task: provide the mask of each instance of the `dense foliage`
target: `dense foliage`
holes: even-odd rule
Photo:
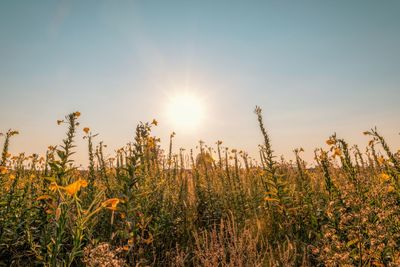
[[[88,143],[89,167],[85,170],[78,170],[71,159],[74,152],[74,141],[79,128],[79,112],[71,113],[57,124],[67,126],[66,137],[59,146],[50,146],[45,156],[34,155],[9,155],[9,145],[17,131],[9,130],[4,136],[4,145],[0,163],[0,266],[81,266],[227,266],[400,266],[400,153],[391,152],[383,137],[374,129],[364,133],[372,138],[363,154],[357,146],[352,147],[334,134],[327,140],[328,150],[315,149],[315,167],[309,168],[301,157],[302,149],[294,149],[296,161],[290,162],[275,159],[270,139],[263,123],[261,109],[255,109],[263,138],[258,163],[244,152],[225,148],[220,140],[211,148],[200,142],[196,152],[180,150],[176,153],[172,152],[174,133],[170,137],[169,151],[163,151],[159,144],[160,140],[151,134],[151,128],[157,126],[157,121],[138,124],[133,142],[117,150],[113,158],[105,158],[103,152],[104,144],[98,141],[89,128],[83,128],[84,137]]]

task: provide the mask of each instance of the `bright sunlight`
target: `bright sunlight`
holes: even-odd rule
[[[197,128],[201,123],[204,118],[204,105],[199,97],[193,94],[187,93],[183,93],[185,94],[176,95],[169,99],[167,106],[167,117],[174,129],[179,130],[193,130]]]

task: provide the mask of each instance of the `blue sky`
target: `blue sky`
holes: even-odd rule
[[[102,140],[109,145],[109,152],[131,140],[137,122],[158,119],[160,124],[155,131],[165,143],[174,126],[167,124],[164,107],[169,96],[185,91],[192,91],[205,102],[206,117],[196,132],[177,131],[176,147],[192,148],[200,138],[210,144],[222,139],[228,146],[246,150],[255,155],[261,139],[253,110],[255,105],[261,105],[276,152],[290,158],[294,148],[301,146],[306,149],[306,158],[311,160],[313,148],[322,146],[329,135],[335,132],[352,142],[364,146],[368,140],[360,133],[376,125],[396,150],[400,147],[399,126],[400,104],[400,30],[400,1],[0,1],[0,132],[14,127],[22,132],[12,143],[12,152],[43,153],[48,145],[58,144],[63,137],[64,128],[56,125],[56,120],[75,110],[82,111],[81,123],[99,134],[98,141]],[[79,135],[77,161],[86,163],[85,146]]]

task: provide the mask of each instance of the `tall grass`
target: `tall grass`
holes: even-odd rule
[[[351,147],[345,140],[333,135],[327,140],[328,150],[315,149],[315,167],[310,168],[301,157],[303,149],[294,149],[295,163],[277,159],[272,148],[272,141],[263,122],[262,109],[256,106],[255,112],[261,131],[260,159],[256,161],[245,152],[225,147],[219,140],[213,148],[200,141],[197,151],[174,150],[174,132],[170,136],[168,152],[160,148],[160,139],[152,135],[152,129],[157,126],[157,121],[139,124],[131,142],[117,150],[112,158],[105,157],[103,151],[105,146],[89,128],[79,129],[79,112],[71,113],[57,123],[66,127],[66,136],[59,146],[50,146],[44,157],[37,155],[11,155],[8,150],[17,131],[9,130],[4,136],[4,143],[0,164],[0,266],[81,266],[289,266],[400,266],[400,153],[391,151],[385,140],[375,128],[364,133],[372,138],[364,153],[357,147]],[[74,155],[75,140],[81,131],[87,143],[89,164],[86,170],[78,170],[70,156]]]

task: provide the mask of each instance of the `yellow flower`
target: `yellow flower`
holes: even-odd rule
[[[77,117],[78,117],[82,114],[78,111],[77,111],[73,114]]]
[[[89,133],[90,129],[91,128],[86,127],[82,129],[84,130],[83,131],[87,134]]]
[[[382,182],[386,182],[386,181],[390,180],[390,176],[389,175],[385,173],[381,173],[379,176],[379,177]]]
[[[13,180],[17,177],[15,175],[11,174],[10,173],[9,178],[11,180]]]
[[[337,156],[341,156],[342,155],[342,151],[338,148],[335,148],[333,156],[336,157]]]
[[[394,187],[391,185],[389,185],[387,191],[390,193],[394,191]]]
[[[82,187],[86,187],[88,185],[87,181],[83,180],[79,180],[69,185],[62,188],[64,190],[71,196],[75,195],[80,189]]]
[[[379,156],[381,157],[377,157],[379,158],[377,159],[380,164],[384,164],[385,162],[385,158],[383,156]]]
[[[54,192],[55,191],[59,188],[59,187],[56,182],[52,182],[49,186],[49,190]]]
[[[117,209],[117,205],[121,202],[121,200],[117,198],[112,198],[110,199],[109,199],[105,201],[101,204],[102,206],[103,207],[111,210],[114,211]]]
[[[0,174],[7,174],[8,172],[7,168],[3,166],[0,166]]]
[[[155,125],[156,127],[158,125],[158,121],[155,119],[154,118],[151,124]]]
[[[31,174],[30,177],[31,180],[35,178],[36,176],[33,174]]]

